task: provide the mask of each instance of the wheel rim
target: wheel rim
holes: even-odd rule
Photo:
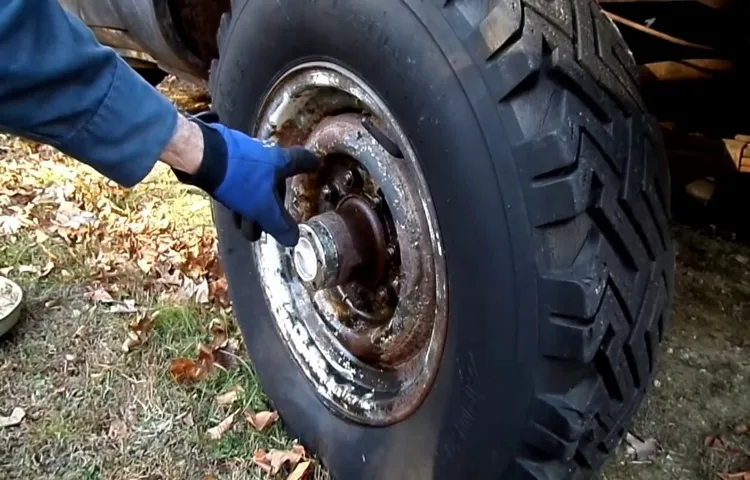
[[[266,234],[251,246],[262,289],[277,329],[308,380],[329,409],[349,419],[369,425],[387,425],[401,420],[418,408],[433,384],[442,353],[447,323],[447,298],[443,252],[434,208],[417,156],[385,103],[355,74],[333,63],[316,62],[300,65],[283,74],[266,97],[256,121],[256,136],[286,145],[302,144],[324,157],[323,167],[317,174],[294,177],[287,185],[285,200],[293,216],[300,221],[300,241],[294,250],[286,249]]]

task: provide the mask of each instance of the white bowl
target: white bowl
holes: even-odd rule
[[[23,292],[19,285],[5,277],[0,276],[0,305],[0,337],[12,328],[18,321],[20,317],[21,308],[23,300]]]

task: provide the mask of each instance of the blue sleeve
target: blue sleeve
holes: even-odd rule
[[[101,173],[124,186],[133,186],[148,174],[173,134],[177,118],[177,110],[173,105],[126,64],[112,49],[101,46],[83,23],[63,10],[57,0],[0,0],[0,130],[48,144],[96,169]]]

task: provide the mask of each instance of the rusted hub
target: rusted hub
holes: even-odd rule
[[[300,279],[316,289],[343,285],[351,280],[358,280],[368,284],[375,284],[382,275],[385,263],[386,250],[384,229],[377,216],[364,199],[351,195],[341,201],[336,211],[329,211],[315,216],[300,225],[300,240],[293,253],[295,268]]]
[[[300,224],[300,241],[291,253],[267,237],[252,246],[263,290],[279,331],[295,359],[322,399],[334,411],[354,421],[380,426],[398,421],[416,409],[429,390],[436,373],[442,351],[447,322],[447,301],[444,264],[438,228],[431,200],[417,157],[400,127],[380,99],[352,73],[329,63],[313,63],[296,67],[282,76],[265,100],[257,124],[256,135],[286,145],[301,144],[323,156],[323,166],[314,174],[295,177],[288,185],[286,203]]]

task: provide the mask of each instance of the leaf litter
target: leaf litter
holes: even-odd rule
[[[264,411],[256,413],[251,410],[247,410],[244,414],[247,421],[255,430],[262,431],[276,422],[279,418],[278,413],[270,411]]]
[[[303,460],[307,460],[306,450],[300,445],[293,445],[290,450],[279,450],[273,449],[267,452],[263,449],[258,449],[253,453],[252,461],[269,476],[273,476],[279,473],[282,467],[286,465],[290,468],[294,468]]]
[[[26,413],[23,409],[19,407],[15,407],[9,416],[0,416],[0,428],[15,426],[20,424],[25,417]]]
[[[216,396],[215,399],[217,405],[222,406],[231,405],[240,398],[241,398],[244,393],[244,389],[241,385],[236,385],[232,387],[232,388],[225,392]]]
[[[214,427],[208,429],[206,433],[207,437],[212,440],[220,440],[223,436],[232,426],[237,412],[234,412],[231,414]]]

